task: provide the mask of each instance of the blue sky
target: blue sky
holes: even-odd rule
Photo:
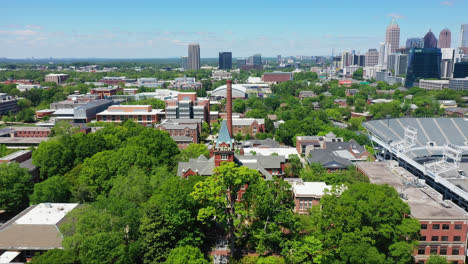
[[[354,49],[363,53],[369,48],[377,48],[379,42],[384,41],[386,27],[390,22],[392,16],[396,16],[401,29],[400,45],[404,45],[407,37],[422,36],[431,28],[437,37],[441,29],[448,27],[452,32],[452,46],[459,42],[460,25],[468,22],[468,0],[395,0],[389,1],[351,0],[297,0],[283,1],[269,0],[233,1],[191,0],[115,1],[93,0],[70,1],[42,0],[0,0],[0,57],[17,58],[41,57],[72,58],[160,58],[186,56],[187,44],[191,42],[200,42],[202,57],[216,57],[219,51],[232,51],[235,58],[260,53],[264,56],[289,55],[330,55],[333,48],[337,52]]]

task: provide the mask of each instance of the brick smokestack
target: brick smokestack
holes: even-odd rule
[[[226,102],[227,123],[227,125],[229,132],[230,136],[233,137],[232,122],[232,80],[227,80],[226,83],[227,87],[226,92],[227,101]]]

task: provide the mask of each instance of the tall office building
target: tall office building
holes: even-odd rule
[[[190,43],[188,47],[188,69],[191,70],[199,70],[200,68],[200,47],[198,43]]]
[[[227,70],[232,68],[232,52],[219,52],[219,69]]]
[[[340,68],[343,68],[352,65],[353,59],[353,54],[352,54],[347,51],[346,51],[342,53],[341,66]]]
[[[433,33],[432,33],[430,29],[429,31],[424,37],[424,47],[425,49],[430,48],[437,48],[437,39]]]
[[[447,28],[446,28],[442,30],[439,35],[439,42],[438,47],[441,48],[450,48],[451,46],[451,31]]]
[[[281,55],[277,55],[277,62],[279,65],[282,61],[282,56]]]
[[[365,66],[365,55],[355,55],[357,54],[353,55],[353,60],[352,65],[355,65],[363,67]]]
[[[385,42],[390,44],[391,46],[391,53],[395,53],[397,48],[399,48],[400,38],[400,29],[397,23],[396,22],[395,18],[393,18],[391,24],[387,27],[386,31],[386,35]]]
[[[463,24],[461,25],[460,36],[460,47],[468,47],[468,24]]]
[[[436,48],[414,48],[409,51],[409,58],[408,63],[407,76],[405,84],[406,87],[412,87],[415,81],[419,79],[430,78],[440,78],[441,74],[441,60],[442,54],[440,49]]]
[[[388,43],[380,43],[379,57],[378,61],[378,65],[382,65],[382,69],[386,69],[387,67],[387,62],[389,53],[390,55],[391,45]]]
[[[387,70],[392,71],[393,71],[395,76],[401,75],[407,73],[408,61],[408,55],[406,54],[394,53],[389,55],[388,60],[387,66]]]
[[[423,48],[424,42],[422,38],[408,38],[406,42],[406,47],[407,49],[416,48]]]
[[[181,68],[183,68],[185,70],[189,69],[188,68],[188,57],[181,57]]]
[[[256,54],[254,55],[249,57],[247,61],[247,65],[252,65],[257,66],[262,65],[262,61],[261,54]]]
[[[451,48],[442,48],[441,51],[442,55],[441,62],[441,78],[446,79],[452,78],[455,58],[455,49]]]
[[[378,64],[379,54],[380,53],[376,50],[378,49],[369,49],[365,56],[365,65],[366,67],[370,67],[374,66]]]

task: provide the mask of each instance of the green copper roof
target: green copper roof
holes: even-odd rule
[[[232,149],[233,145],[233,140],[230,135],[229,132],[226,121],[224,120],[223,120],[218,137],[215,141],[215,148],[217,148],[223,143],[225,143],[228,144]]]

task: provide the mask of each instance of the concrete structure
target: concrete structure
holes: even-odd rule
[[[232,68],[232,52],[219,52],[219,69],[227,70]]]
[[[468,77],[464,78],[454,78],[449,80],[449,89],[458,90],[468,90]]]
[[[276,72],[265,72],[262,77],[262,80],[266,83],[275,83],[275,84],[292,80],[293,78],[293,76],[291,72],[280,72],[274,71]]]
[[[387,63],[387,70],[389,71],[393,71],[395,76],[407,74],[408,60],[408,55],[406,54],[394,53],[389,55]]]
[[[232,73],[227,71],[221,70],[216,70],[218,71],[213,71],[212,74],[211,78],[215,80],[224,80],[231,79],[232,77]]]
[[[233,137],[233,130],[232,111],[232,80],[227,80],[226,83],[227,88],[226,89],[226,107],[225,105],[226,110],[226,114],[227,126],[230,137]]]
[[[18,110],[17,101],[18,101],[15,97],[7,95],[6,93],[0,93],[0,115],[6,114],[6,113],[10,112],[14,113]]]
[[[438,90],[442,89],[449,88],[449,80],[427,80],[421,79],[419,82],[419,88],[420,88],[428,90]]]
[[[291,187],[293,195],[295,206],[295,212],[302,214],[307,214],[310,209],[315,205],[319,205],[320,199],[325,195],[326,191],[331,191],[333,186],[328,185],[324,182],[303,182],[301,178],[297,180],[290,180]]]
[[[442,30],[439,35],[439,40],[438,47],[441,48],[450,48],[451,46],[451,31],[447,28],[446,28]]]
[[[258,133],[265,133],[265,123],[264,119],[246,118],[233,118],[232,121],[232,132],[233,136],[237,135],[239,133],[243,135],[244,136],[248,134],[252,136],[254,136]]]
[[[465,263],[465,253],[467,240],[468,214],[462,209],[452,202],[444,199],[442,195],[419,179],[408,171],[401,167],[399,167],[397,162],[392,161],[390,162],[361,162],[357,163],[357,169],[369,177],[370,182],[376,184],[386,184],[395,188],[404,201],[409,205],[411,212],[410,217],[417,219],[421,224],[421,229],[420,234],[421,238],[417,249],[414,253],[415,262],[423,264],[429,258],[431,254],[436,254],[445,257],[449,263],[455,263],[460,264]]]
[[[107,110],[97,113],[97,121],[102,122],[120,123],[130,119],[144,126],[152,126],[152,125],[160,122],[160,117],[162,114],[162,109],[154,109],[149,105],[116,105],[114,106],[110,106]]]
[[[424,47],[425,49],[432,48],[436,48],[438,47],[437,42],[438,42],[437,39],[433,33],[432,33],[430,29],[426,34],[423,39],[424,41]]]
[[[80,205],[73,203],[43,203],[36,205],[32,205],[0,227],[0,260],[8,259],[7,263],[25,263],[37,253],[41,253],[53,249],[63,249],[62,243],[63,237],[60,231],[60,228],[66,215]]]
[[[447,79],[452,78],[453,74],[454,64],[456,52],[456,50],[451,48],[442,48],[441,51],[442,55],[441,64],[441,74],[440,78],[445,79]]]
[[[188,47],[188,70],[199,70],[200,68],[200,45],[197,43],[190,43]]]
[[[385,42],[390,44],[391,53],[395,53],[397,48],[399,48],[400,38],[400,29],[397,23],[396,22],[395,18],[393,18],[391,24],[387,27],[386,32]]]
[[[59,84],[60,84],[65,81],[69,78],[69,75],[67,74],[49,74],[45,76],[45,82],[53,82]]]
[[[196,92],[189,92],[185,93],[180,93],[177,95],[177,99],[171,99],[165,100],[165,104],[166,108],[165,111],[167,119],[194,119],[201,120],[208,123],[210,122],[210,100],[203,98],[197,98]]]
[[[379,54],[378,61],[378,65],[380,65],[384,71],[387,67],[387,63],[388,57],[390,53],[391,49],[391,45],[388,43],[380,43]]]

